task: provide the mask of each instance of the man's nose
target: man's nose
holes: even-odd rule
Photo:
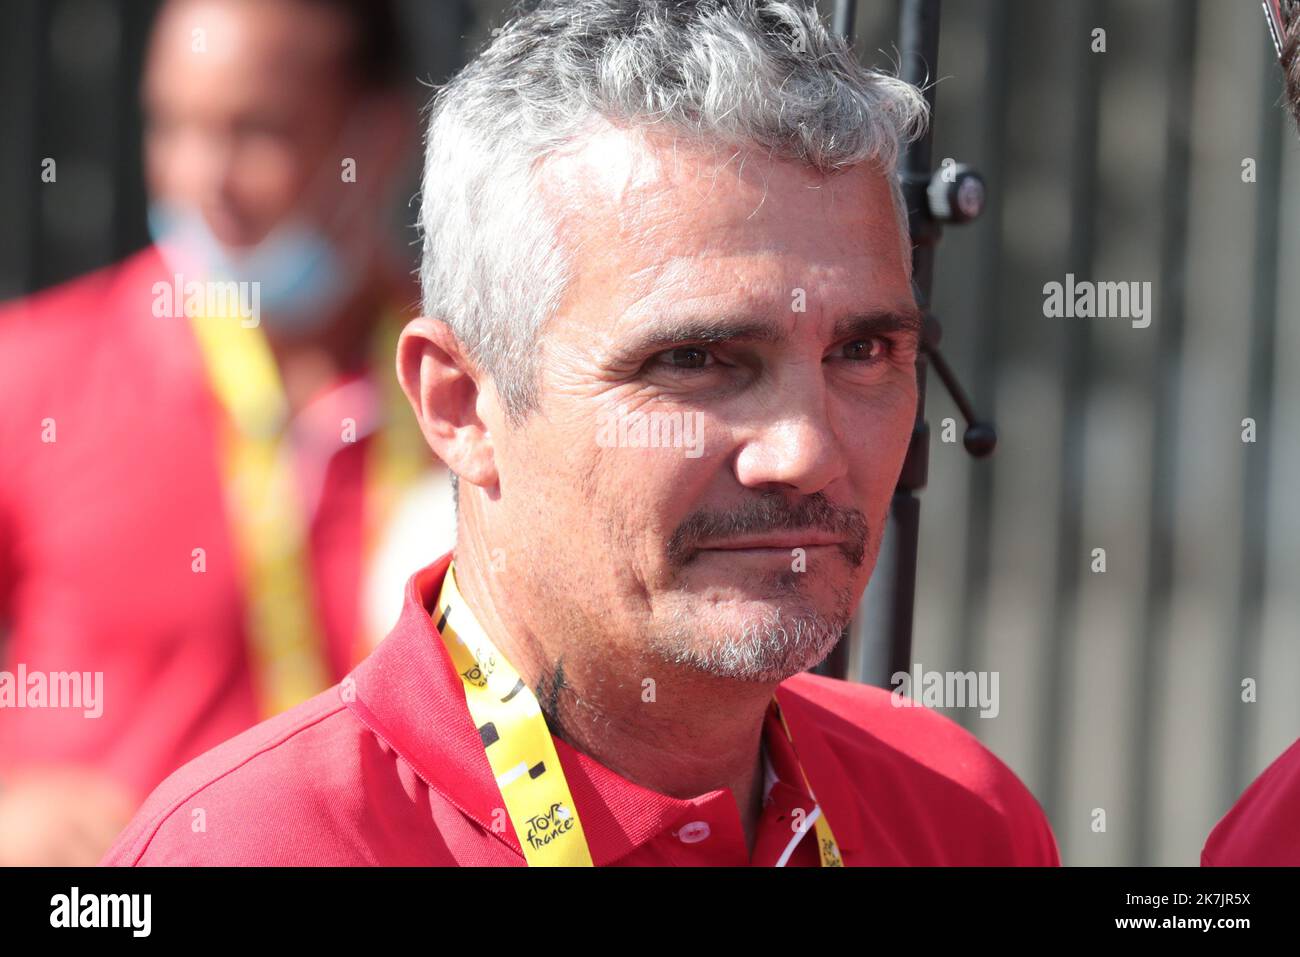
[[[178,137],[173,147],[162,160],[168,165],[163,171],[163,180],[172,199],[200,208],[224,195],[236,170],[234,148],[230,138],[202,128],[190,128]]]
[[[847,474],[848,462],[841,437],[837,431],[830,405],[831,397],[823,379],[822,368],[819,362],[813,368],[782,376],[774,386],[767,406],[776,411],[764,421],[755,422],[752,434],[742,447],[736,462],[737,478],[745,487],[784,486],[808,496],[820,491]]]

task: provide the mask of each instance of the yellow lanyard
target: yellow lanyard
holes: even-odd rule
[[[838,843],[835,839],[828,820],[818,802],[810,816],[818,841],[820,865],[824,867],[842,867],[843,862]],[[793,751],[793,739],[779,704],[774,695],[773,702],[780,722]],[[808,794],[816,803],[816,798],[805,770],[795,757]]]
[[[457,588],[453,563],[448,567],[437,602],[437,629],[462,681],[471,716],[482,737],[486,754],[528,866],[593,866],[590,850],[551,735],[534,694],[481,628]],[[818,833],[821,866],[843,866],[840,853],[828,821],[818,804],[803,825],[812,823]],[[794,748],[788,727],[777,706],[782,727]],[[806,774],[800,764],[800,772],[812,797]]]
[[[319,620],[309,565],[308,523],[296,478],[291,443],[286,440],[288,405],[270,347],[259,327],[243,327],[235,318],[210,316],[191,319],[210,384],[226,413],[219,438],[223,481],[245,584],[248,630],[262,716],[276,715],[330,686],[323,629]],[[389,419],[370,440],[365,466],[365,556],[367,560],[400,492],[421,472],[423,443],[412,443],[408,421],[411,417],[392,373],[378,377]],[[377,336],[375,369],[390,368],[400,326],[390,318]],[[356,648],[364,647],[359,634]]]

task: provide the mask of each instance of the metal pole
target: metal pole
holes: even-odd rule
[[[855,28],[856,0],[835,0],[832,18],[832,29],[838,35],[847,39],[851,44],[854,36]]]
[[[918,402],[911,440],[890,507],[897,533],[893,538],[893,579],[890,592],[888,674],[910,671],[919,529],[919,501],[915,495],[927,482],[929,433],[925,415],[927,357],[922,350],[916,364]],[[929,213],[927,191],[932,174],[932,123],[923,135],[905,148],[900,165],[900,176],[907,205],[913,249],[912,259],[914,291],[918,308],[926,315],[926,338],[937,337],[937,325],[930,314],[934,250],[942,229]],[[901,78],[922,90],[933,118],[935,103],[940,13],[940,0],[901,0],[900,11]]]

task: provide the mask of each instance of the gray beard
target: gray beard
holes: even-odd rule
[[[808,609],[790,614],[777,607],[758,616],[752,616],[739,627],[715,623],[680,612],[651,640],[649,652],[669,664],[686,667],[714,676],[758,683],[776,683],[816,665],[827,656],[850,626],[853,601],[845,589],[837,598],[837,611],[829,617]]]

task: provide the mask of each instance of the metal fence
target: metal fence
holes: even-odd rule
[[[948,231],[939,252],[935,298],[949,360],[959,369],[978,407],[998,421],[1001,445],[992,459],[973,463],[957,444],[932,443],[930,481],[923,500],[914,656],[926,669],[1000,672],[999,716],[950,711],[1021,775],[1049,812],[1066,864],[1195,864],[1206,833],[1251,779],[1300,734],[1300,640],[1296,602],[1300,437],[1284,413],[1295,406],[1300,324],[1286,319],[1299,291],[1294,269],[1300,210],[1300,144],[1279,107],[1281,80],[1258,3],[1164,1],[1046,3],[1020,0],[966,0],[944,4],[935,154],[975,163],[990,183],[990,210],[979,223]],[[1094,281],[1151,281],[1155,307],[1146,329],[1118,319],[1047,318],[1043,285],[1069,275]],[[884,64],[894,55],[892,5],[861,3],[858,47],[867,61]],[[855,674],[879,682],[879,625],[865,615]],[[929,421],[959,415],[939,388],[930,389]],[[1093,571],[1096,548],[1105,549],[1106,572]],[[1246,679],[1257,684],[1257,701],[1243,701]],[[1255,442],[1243,441],[1244,419],[1254,420]]]

